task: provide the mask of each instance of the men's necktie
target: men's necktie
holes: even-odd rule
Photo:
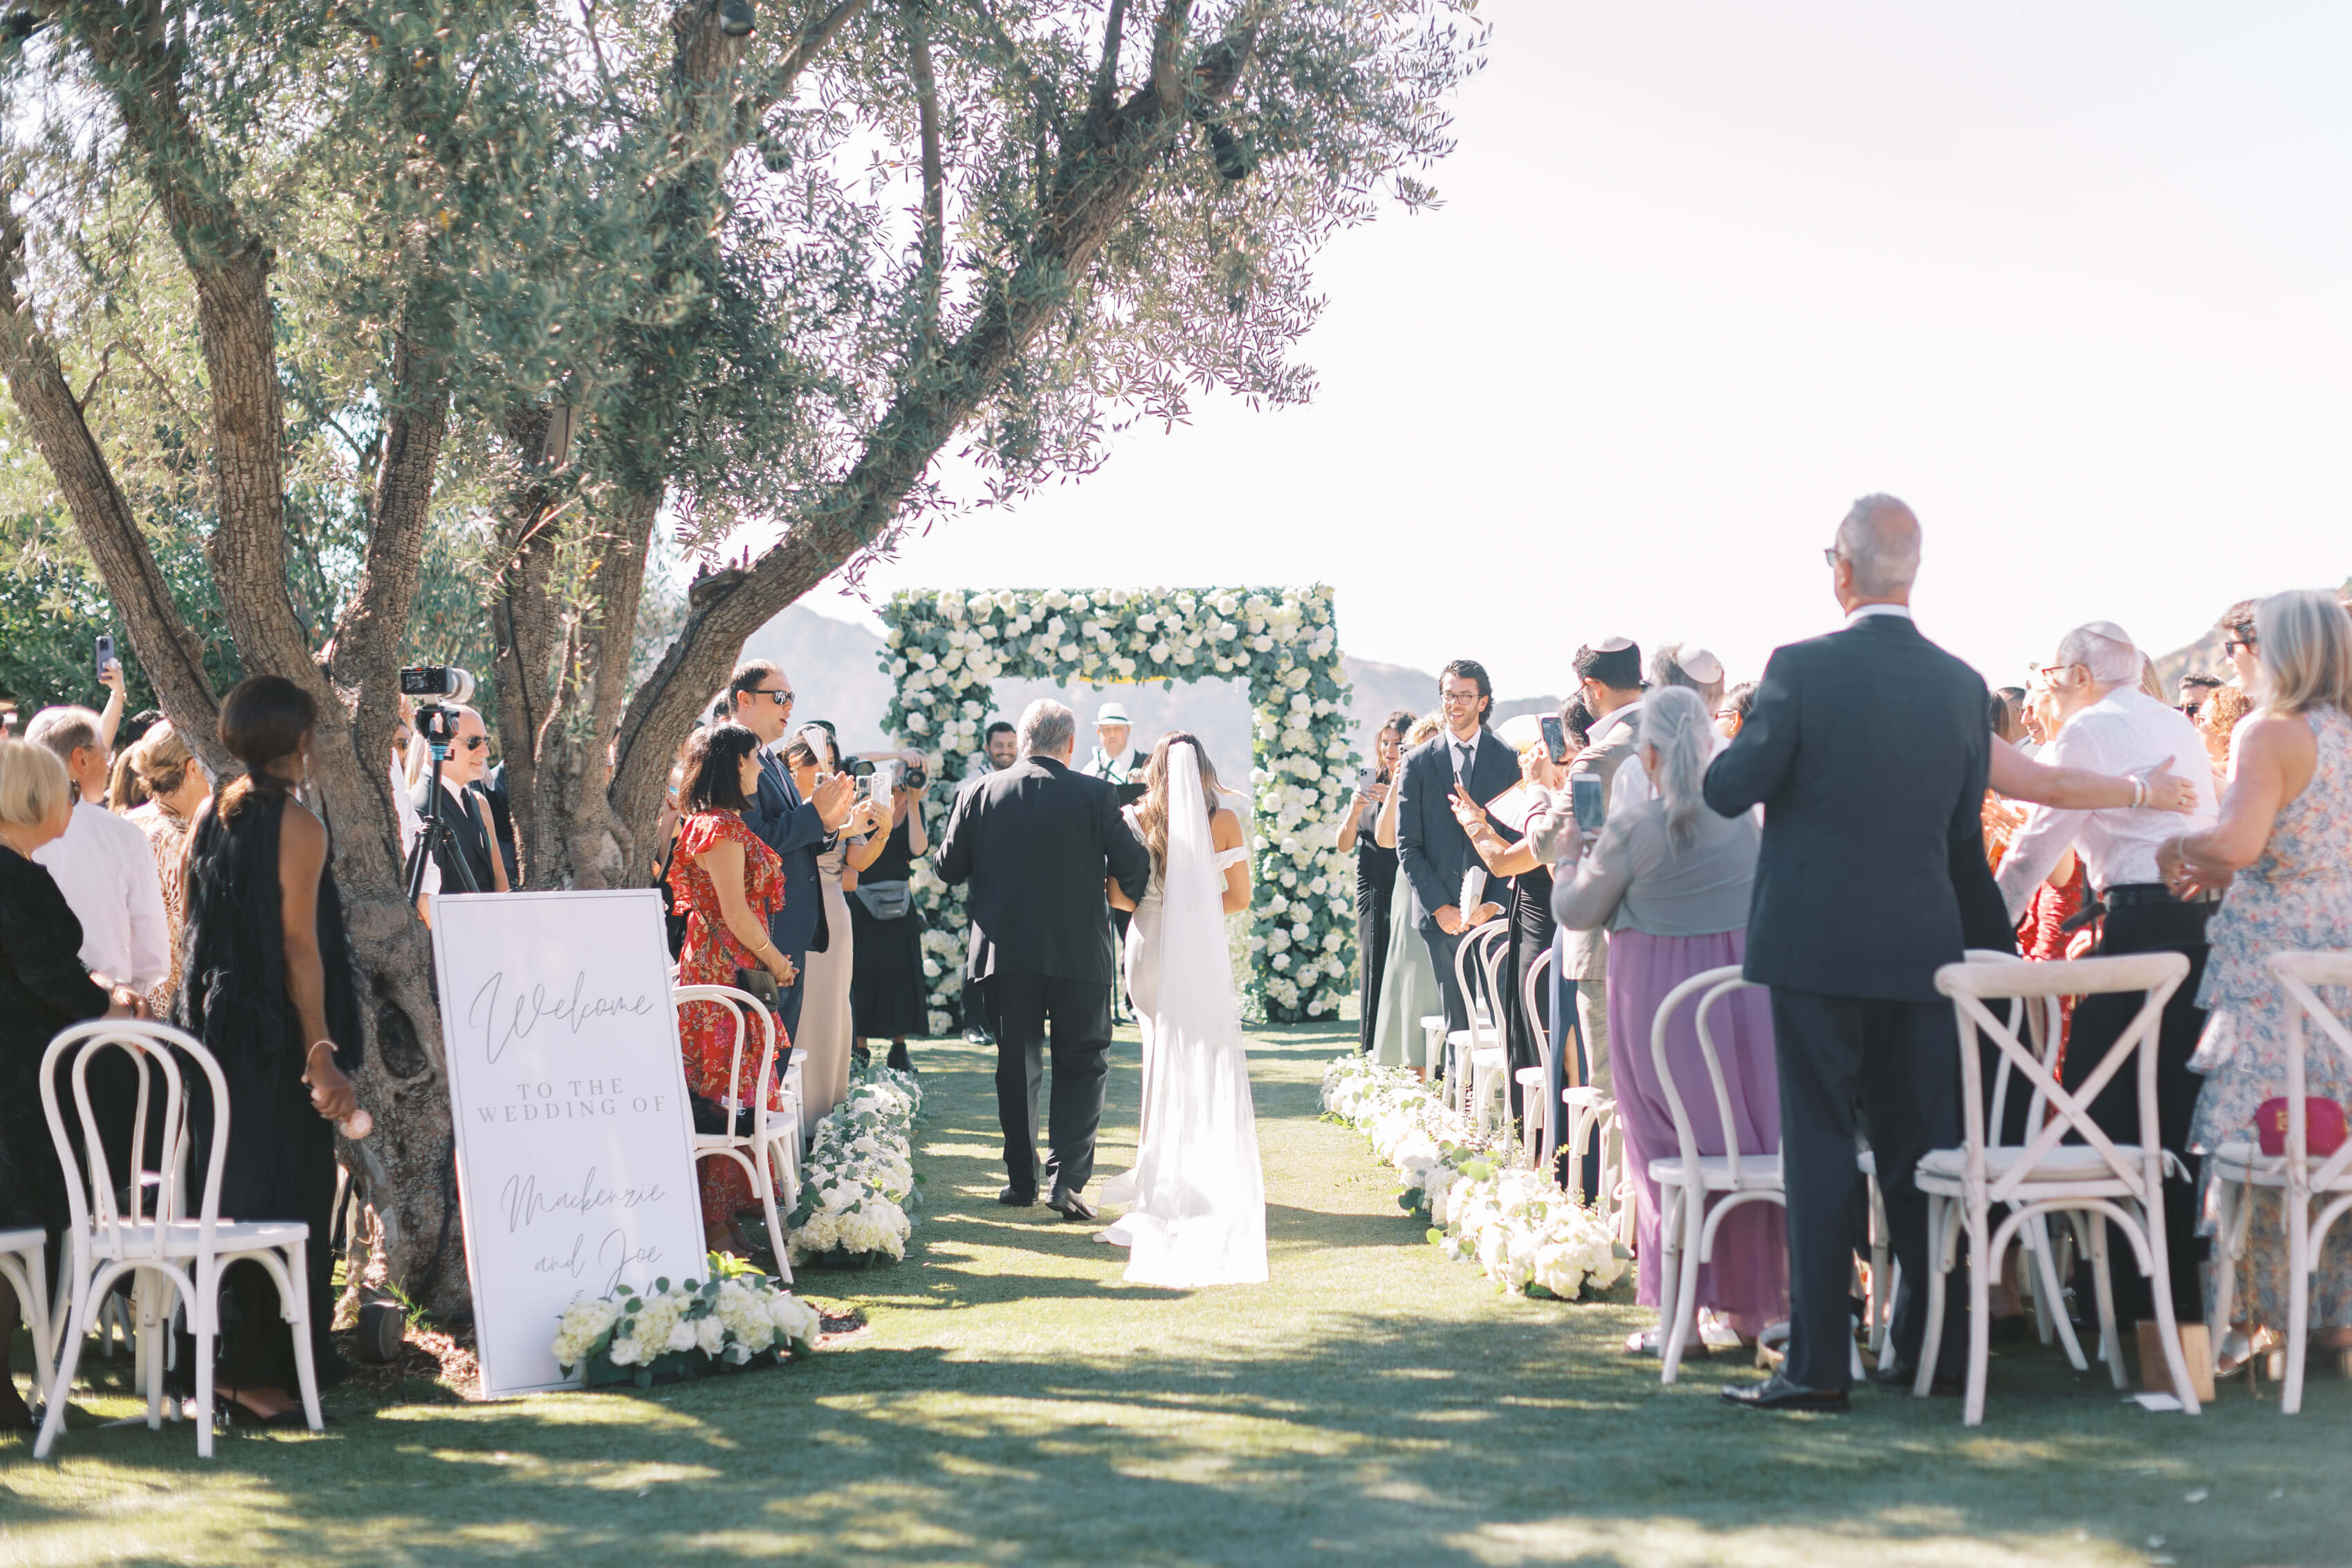
[[[1454,748],[1455,755],[1455,773],[1458,779],[1466,779],[1470,769],[1475,743],[1455,742]]]

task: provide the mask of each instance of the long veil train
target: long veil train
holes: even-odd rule
[[[1180,743],[1169,751],[1169,844],[1162,876],[1157,995],[1144,1086],[1142,1133],[1136,1168],[1117,1184],[1136,1193],[1130,1209],[1105,1233],[1106,1239],[1131,1248],[1126,1280],[1176,1288],[1263,1281],[1268,1277],[1264,1191],[1248,1071],[1223,915],[1221,858],[1213,846],[1196,748]]]

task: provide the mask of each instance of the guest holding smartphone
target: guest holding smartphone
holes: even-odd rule
[[[1374,766],[1360,776],[1356,791],[1338,832],[1337,847],[1343,855],[1353,849],[1357,859],[1357,935],[1360,963],[1360,1051],[1371,1053],[1390,938],[1390,916],[1398,873],[1398,858],[1392,843],[1384,846],[1372,828],[1391,791],[1395,768],[1402,751],[1404,735],[1414,724],[1414,715],[1399,709],[1389,716],[1374,737]]]

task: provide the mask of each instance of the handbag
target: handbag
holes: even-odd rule
[[[2306,1123],[2305,1151],[2309,1157],[2325,1159],[2336,1153],[2347,1141],[2347,1124],[2345,1108],[2335,1100],[2306,1095],[2305,1103]],[[2261,1151],[2265,1156],[2279,1157],[2284,1154],[2288,1131],[2289,1102],[2283,1096],[2267,1099],[2256,1109],[2255,1123]]]
[[[735,988],[750,994],[772,1014],[781,1010],[781,998],[779,985],[774,976],[764,967],[739,967],[735,970],[733,983]]]
[[[862,883],[853,891],[870,916],[878,921],[896,921],[903,918],[911,911],[911,894],[909,882],[901,881]]]

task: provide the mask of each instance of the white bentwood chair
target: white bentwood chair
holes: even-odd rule
[[[1501,1118],[1507,1120],[1507,1019],[1499,971],[1511,936],[1508,919],[1498,917],[1463,933],[1456,945],[1454,960],[1457,988],[1465,1001],[1468,1026],[1447,1036],[1454,1103],[1481,1134],[1489,1126],[1489,1106],[1499,1103]],[[1474,968],[1483,984],[1472,985]]]
[[[1541,1106],[1539,1122],[1530,1114],[1528,1125],[1522,1132],[1522,1152],[1530,1168],[1547,1172],[1552,1169],[1558,1137],[1559,1106],[1554,1103],[1549,1088],[1555,1055],[1551,1030],[1543,1027],[1544,1010],[1539,1005],[1542,987],[1554,960],[1554,950],[1548,946],[1532,961],[1521,980],[1521,1003],[1538,1050],[1538,1065],[1517,1069],[1514,1077],[1519,1087],[1522,1109]]]
[[[46,1233],[38,1228],[0,1230],[0,1276],[15,1291],[35,1350],[36,1369],[32,1381],[37,1390],[42,1386],[42,1372],[53,1364],[57,1350],[52,1334]]]
[[[1916,1183],[1927,1198],[1930,1258],[1926,1327],[1914,1394],[1928,1394],[1937,1358],[1945,1291],[1965,1235],[1969,1270],[1969,1338],[1964,1424],[1981,1425],[1989,1352],[1990,1283],[2008,1249],[2043,1214],[2065,1213],[2086,1220],[2105,1346],[2119,1387],[2124,1375],[2116,1345],[2106,1239],[2109,1220],[2123,1233],[2151,1291],[2173,1388],[2188,1414],[2199,1412],[2172,1312],[2163,1211],[2166,1152],[2160,1146],[2156,1094],[2157,1047],[2164,1006],[2188,974],[2189,959],[2179,953],[2157,952],[2038,963],[1966,962],[1941,967],[1936,983],[1954,1002],[1958,1019],[1964,1145],[1928,1152],[1917,1166]],[[1988,1002],[2135,992],[2146,993],[2137,1015],[2074,1092],[2063,1087],[2040,1055],[2016,1037],[2014,1019],[1996,1018]],[[2000,1144],[1999,1123],[1989,1128],[1978,1038],[1990,1039],[2004,1063],[2034,1085],[2038,1123],[2020,1145]],[[2137,1141],[2117,1145],[2090,1116],[2091,1102],[2128,1065],[2133,1067],[2139,1125]]]
[[[1706,970],[1678,984],[1663,1000],[1653,1019],[1650,1046],[1653,1061],[1675,1124],[1678,1154],[1651,1160],[1647,1174],[1661,1188],[1661,1284],[1670,1294],[1663,1316],[1670,1326],[1662,1358],[1662,1384],[1675,1382],[1681,1356],[1695,1334],[1699,1268],[1709,1260],[1723,1218],[1739,1207],[1757,1202],[1786,1204],[1780,1149],[1742,1150],[1727,1083],[1710,1026],[1710,1009],[1742,989],[1762,988],[1742,978],[1739,965]],[[1697,1039],[1722,1135],[1724,1153],[1704,1155],[1667,1056],[1667,1030],[1674,1016],[1686,1002],[1694,1006]]]
[[[165,1023],[102,1019],[69,1028],[54,1038],[45,1055],[40,1083],[44,1108],[58,1157],[69,1178],[61,1346],[34,1457],[46,1458],[64,1427],[67,1403],[82,1343],[116,1280],[127,1272],[144,1276],[136,1364],[148,1398],[148,1426],[160,1429],[163,1415],[163,1291],[175,1291],[194,1337],[197,1452],[202,1458],[213,1456],[214,1343],[219,1330],[218,1299],[222,1274],[233,1263],[250,1260],[268,1271],[278,1290],[282,1315],[290,1331],[302,1407],[310,1430],[322,1430],[311,1343],[307,1271],[308,1226],[299,1221],[239,1221],[218,1217],[219,1187],[231,1130],[227,1086],[216,1061],[196,1039]],[[131,1213],[121,1214],[88,1091],[88,1063],[104,1050],[123,1050],[141,1069],[142,1082],[133,1125],[133,1149],[144,1148],[150,1066],[164,1084],[160,1172],[180,1171],[189,1142],[188,1110],[179,1057],[201,1067],[209,1088],[212,1121],[210,1148],[196,1218],[182,1218],[184,1197],[178,1181],[161,1182],[152,1218],[140,1211],[141,1181],[131,1183]],[[79,1158],[58,1103],[58,1068],[69,1052],[75,1107],[83,1139]]]
[[[802,1132],[800,1062],[793,1061],[779,1084],[774,1074],[778,1040],[774,1019],[752,994],[719,984],[674,987],[674,1001],[679,1009],[698,1001],[725,1008],[733,1019],[733,1044],[727,1082],[739,1085],[747,1039],[747,1018],[757,1019],[762,1043],[750,1132],[737,1132],[737,1111],[730,1098],[721,1102],[729,1111],[729,1131],[717,1134],[693,1133],[692,1159],[725,1158],[741,1167],[760,1197],[769,1239],[783,1284],[793,1283],[776,1189],[782,1186],[782,1209],[788,1211],[798,1200]],[[772,1110],[771,1099],[781,1103]]]
[[[2273,954],[2266,963],[2289,1007],[2285,1092],[2287,1124],[2284,1153],[2265,1156],[2255,1139],[2224,1141],[2206,1162],[2216,1185],[2221,1255],[2215,1259],[2215,1290],[2208,1338],[2218,1348],[2231,1325],[2236,1273],[2249,1246],[2252,1187],[2280,1194],[2288,1243],[2289,1305],[2285,1378],[2282,1387],[2281,1412],[2291,1416],[2300,1410],[2309,1327],[2311,1281],[2323,1256],[2331,1227],[2352,1207],[2352,1139],[2322,1160],[2308,1152],[2306,1028],[2315,1025],[2327,1044],[2352,1064],[2352,1031],[2315,988],[2352,986],[2352,951],[2289,951]]]

